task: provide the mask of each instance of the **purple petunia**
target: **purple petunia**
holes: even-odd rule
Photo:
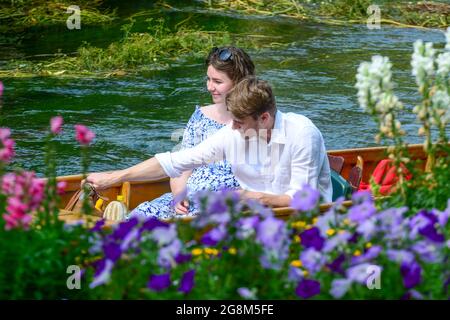
[[[346,259],[346,257],[344,254],[340,254],[337,258],[327,265],[328,268],[335,273],[343,275],[345,274],[345,272],[342,266],[344,263]]]
[[[113,262],[117,261],[120,257],[122,253],[120,246],[120,245],[114,242],[110,242],[103,245],[103,248],[106,259],[108,259],[112,261]]]
[[[183,292],[181,293],[187,294],[193,289],[194,285],[195,270],[193,269],[184,273],[182,277],[178,291]]]
[[[348,291],[353,282],[352,280],[346,279],[334,279],[332,282],[331,286],[330,293],[334,298],[339,299],[343,297]]]
[[[102,285],[108,282],[111,276],[111,272],[114,265],[115,264],[111,261],[107,259],[103,259],[98,261],[95,263],[96,270],[95,272],[93,281],[90,283],[89,287],[92,289],[100,285]]]
[[[354,205],[349,209],[348,214],[348,218],[352,221],[357,223],[361,223],[371,217],[376,213],[376,209],[373,203],[374,202],[370,202],[366,201],[358,205]]]
[[[168,228],[169,226],[169,224],[165,222],[163,222],[153,217],[151,217],[144,222],[141,228],[141,231],[151,231],[156,228],[159,227],[164,227]]]
[[[421,282],[421,276],[422,270],[420,266],[416,261],[411,261],[413,262],[403,262],[400,268],[400,271],[402,275],[403,279],[403,283],[406,289],[410,289],[417,285]]]
[[[151,275],[147,284],[148,288],[154,291],[160,291],[164,290],[169,287],[171,283],[170,278],[170,273],[165,273],[167,274],[155,275]]]
[[[351,261],[351,265],[362,264],[360,263],[367,262],[376,258],[381,253],[382,249],[382,247],[377,245],[372,247],[371,247],[367,250],[361,255],[352,257]]]
[[[224,225],[221,225],[217,227],[212,229],[203,235],[201,239],[201,243],[207,246],[215,246],[226,237],[227,234],[226,229]]]
[[[300,259],[301,260],[305,269],[313,275],[321,270],[323,266],[324,266],[326,262],[326,258],[321,252],[314,249],[314,248],[311,247],[301,252]]]
[[[294,194],[291,203],[291,207],[296,210],[303,211],[310,211],[314,209],[317,205],[319,201],[320,197],[320,192],[314,189],[307,184],[304,184],[302,188]]]
[[[321,236],[320,231],[317,227],[313,227],[300,233],[301,243],[305,248],[309,248],[311,247],[319,251],[323,248],[325,241],[325,239]]]
[[[238,288],[237,291],[240,296],[245,299],[253,300],[257,298],[256,297],[255,292],[245,287],[240,287],[242,288]]]
[[[279,219],[275,218],[271,216],[272,217],[268,217],[258,224],[257,229],[257,240],[264,246],[270,248],[278,248],[283,240],[283,235],[285,234],[286,224],[285,222]]]
[[[307,299],[316,295],[320,293],[320,284],[318,281],[307,279],[302,279],[298,284],[295,291],[296,295],[300,297],[300,298]]]
[[[138,223],[138,218],[134,217],[133,217],[128,220],[128,221],[120,223],[118,227],[116,228],[111,236],[112,239],[117,240],[123,240],[127,235]]]

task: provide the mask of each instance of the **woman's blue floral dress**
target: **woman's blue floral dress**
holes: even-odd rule
[[[232,173],[230,164],[225,161],[221,161],[211,164],[202,166],[194,169],[187,181],[187,196],[190,204],[188,216],[193,216],[198,214],[198,209],[193,200],[193,195],[197,192],[203,190],[208,190],[217,191],[223,188],[234,189],[239,188],[239,184]],[[223,125],[205,116],[197,105],[196,109],[188,122],[183,137],[182,148],[191,148],[206,139],[225,125]],[[160,219],[167,219],[177,216],[173,206],[173,197],[172,193],[167,193],[153,200],[145,202],[136,207],[128,216],[141,216],[154,217]]]

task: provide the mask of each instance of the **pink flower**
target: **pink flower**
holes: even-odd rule
[[[0,128],[0,140],[4,140],[10,137],[11,132],[9,128]]]
[[[6,223],[5,228],[6,230],[10,230],[18,226],[18,221],[15,217],[11,216],[13,215],[3,214],[3,217]]]
[[[56,116],[52,118],[51,118],[50,122],[51,128],[51,132],[55,134],[60,134],[62,131],[63,117],[61,116]]]
[[[2,189],[3,193],[7,194],[12,193],[13,187],[15,183],[15,174],[13,173],[8,173],[4,175],[2,181]]]
[[[33,217],[29,212],[31,212],[39,207],[44,197],[45,180],[36,178],[34,172],[29,172],[25,171],[20,173],[9,173],[4,176],[2,180],[2,191],[7,197],[7,206],[6,210],[8,214],[4,214],[3,217],[6,222],[5,230],[9,230],[13,228],[19,228],[28,229]]]
[[[85,126],[83,125],[77,124],[76,126],[75,124],[76,136],[76,140],[81,144],[87,145],[90,144],[90,143],[95,136],[95,133],[90,130]]]
[[[4,86],[2,82],[0,80],[0,98],[2,95],[4,90]]]
[[[10,162],[15,155],[14,147],[15,143],[15,141],[11,139],[5,139],[1,141],[1,144],[3,144],[3,148],[0,149],[0,160],[7,163]]]
[[[25,214],[27,209],[27,205],[21,202],[21,200],[16,197],[11,197],[7,199],[8,205],[6,209],[10,215],[19,217]]]
[[[65,193],[65,189],[67,186],[67,182],[65,181],[61,181],[57,183],[57,194],[59,195],[63,195]]]

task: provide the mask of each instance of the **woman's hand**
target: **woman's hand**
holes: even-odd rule
[[[175,205],[174,209],[177,214],[182,214],[184,215],[188,213],[189,211],[189,204],[188,200],[183,200],[181,201]]]

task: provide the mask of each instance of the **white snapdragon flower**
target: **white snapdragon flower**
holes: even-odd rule
[[[445,125],[447,123],[450,121],[450,97],[447,91],[441,90],[437,90],[434,94],[431,99],[432,100],[432,104],[435,110],[439,110],[441,111],[439,114],[441,123]],[[433,123],[435,122],[433,118]]]
[[[356,87],[358,91],[357,95],[359,104],[366,111],[370,111],[367,109],[375,107],[379,100],[383,98],[384,92],[392,90],[393,86],[391,79],[392,79],[391,66],[392,66],[387,57],[373,56],[371,63],[365,62],[361,63],[359,67],[358,67]],[[385,108],[384,104],[381,108]]]
[[[434,64],[434,60],[436,52],[437,51],[433,48],[433,44],[429,42],[424,44],[422,40],[417,40],[414,44],[414,51],[411,62],[413,76],[415,76],[417,85],[420,87],[424,85],[427,78],[434,75],[435,71]]]
[[[446,44],[445,49],[449,51],[450,51],[450,27],[448,28],[447,29],[447,30],[445,34],[446,38]]]
[[[444,52],[437,57],[437,75],[438,75],[445,78],[449,76],[450,72],[450,52]]]

